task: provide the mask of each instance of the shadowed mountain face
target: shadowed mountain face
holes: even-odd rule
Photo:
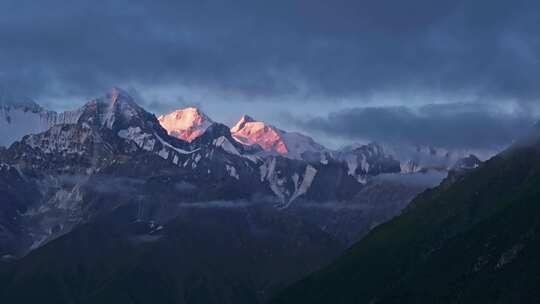
[[[68,234],[30,254],[14,265],[9,271],[10,280],[4,282],[0,294],[2,299],[15,303],[229,303],[260,303],[276,290],[327,263],[339,253],[340,244],[318,229],[281,213],[272,208],[261,206],[238,206],[234,205],[185,207],[174,220],[162,226],[152,222],[138,220],[138,209],[131,206],[118,209],[108,216],[94,223],[81,226]]]
[[[537,287],[540,268],[537,257],[540,253],[538,238],[540,228],[540,144],[512,148],[475,169],[463,174],[454,174],[438,187],[422,194],[415,199],[402,215],[374,229],[370,234],[347,251],[345,255],[330,266],[293,285],[274,299],[273,303],[532,303],[540,301],[540,294]]]

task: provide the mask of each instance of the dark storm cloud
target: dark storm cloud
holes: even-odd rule
[[[149,86],[160,84],[179,84],[235,92],[250,97],[277,97],[285,95],[318,96],[320,101],[326,98],[368,96],[382,92],[440,92],[445,95],[470,95],[483,100],[511,99],[521,101],[536,101],[540,93],[539,79],[540,23],[538,16],[539,2],[531,0],[505,1],[496,0],[458,1],[413,0],[409,1],[308,0],[240,1],[205,0],[189,1],[58,1],[3,0],[0,4],[0,82],[5,87],[37,98],[60,92],[72,95],[90,95],[116,84],[137,83]]]
[[[416,110],[405,107],[372,107],[348,109],[330,114],[326,117],[319,117],[308,119],[294,119],[302,128],[319,132],[325,135],[352,140],[370,140],[381,141],[385,143],[395,143],[417,145],[422,145],[454,149],[488,149],[499,150],[525,134],[531,129],[534,119],[526,113],[510,113],[495,109],[491,105],[483,104],[448,104],[444,105],[425,105]]]

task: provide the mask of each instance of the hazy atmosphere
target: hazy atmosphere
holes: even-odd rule
[[[158,114],[195,104],[216,120],[232,125],[244,112],[287,129],[301,131],[330,146],[338,146],[358,141],[393,141],[453,148],[498,149],[529,127],[537,116],[540,93],[540,21],[534,13],[540,5],[534,0],[503,1],[348,1],[176,1],[48,1],[44,3],[22,0],[5,0],[0,3],[0,84],[4,95],[27,96],[49,109],[62,110],[75,108],[113,86],[118,86],[130,91],[148,111]]]

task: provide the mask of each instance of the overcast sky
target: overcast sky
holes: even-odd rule
[[[537,117],[540,98],[540,0],[472,0],[463,1],[411,0],[407,1],[317,0],[239,0],[113,1],[1,0],[0,5],[0,86],[14,94],[31,97],[48,108],[60,110],[78,107],[87,99],[98,96],[114,85],[131,91],[149,111],[158,114],[188,105],[198,105],[216,120],[231,124],[244,113],[272,122],[286,129],[300,130],[329,145],[372,140],[427,144],[453,148],[495,148],[506,144],[526,129]]]

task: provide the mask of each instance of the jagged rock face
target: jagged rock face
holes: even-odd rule
[[[206,129],[212,125],[213,121],[198,109],[193,107],[182,109],[180,109],[165,115],[160,116],[158,119],[162,127],[166,130],[169,135],[186,141],[191,142],[200,136],[205,133]]]
[[[314,179],[317,174],[317,170],[310,164],[298,162],[282,157],[268,157],[260,167],[261,182],[267,182],[273,193],[280,199],[282,207],[287,207],[298,197],[307,193]]]
[[[318,202],[326,202],[330,201],[335,202],[346,202],[350,201],[364,188],[364,184],[358,182],[356,178],[348,173],[348,168],[346,164],[342,162],[334,160],[330,160],[325,163],[312,163],[318,172],[315,176],[307,193],[302,199]]]
[[[98,130],[87,125],[75,124],[56,125],[47,131],[39,134],[25,136],[21,142],[16,142],[3,153],[3,158],[20,167],[35,170],[40,170],[44,173],[50,170],[56,173],[90,173],[96,171],[123,155],[134,153],[139,150],[134,142],[110,139],[115,137],[110,130]]]
[[[193,141],[192,140],[192,145],[196,147],[204,147],[215,146],[220,147],[224,150],[234,155],[252,155],[262,151],[259,145],[245,145],[235,140],[231,134],[230,129],[226,126],[222,124],[218,123],[212,123],[205,131],[204,133]],[[252,159],[256,159],[253,156]]]
[[[273,127],[261,122],[254,121],[251,117],[244,115],[236,125],[231,130],[235,139],[243,143],[249,145],[257,144],[262,147],[265,151],[276,152],[283,155],[288,154],[289,150],[283,141],[280,131]]]
[[[91,126],[99,128],[106,128],[116,132],[130,128],[140,128],[142,132],[156,133],[158,135],[164,135],[164,130],[160,127],[158,122],[154,115],[147,112],[143,109],[125,92],[116,88],[114,88],[104,96],[90,101],[78,110],[80,113],[77,123]]]
[[[26,136],[22,142],[32,148],[37,149],[46,154],[58,154],[62,155],[75,154],[87,154],[92,152],[100,144],[107,144],[98,131],[86,125],[73,124],[75,125],[56,125],[47,131],[36,135],[32,135]]]
[[[313,162],[315,163],[301,162],[279,156],[266,157],[264,163],[259,167],[261,175],[261,181],[266,182],[274,194],[280,199],[281,203],[279,206],[283,208],[288,207],[296,200],[305,200],[317,202],[335,201],[346,201],[351,199],[362,189],[363,185],[347,173],[347,168],[345,164],[341,162],[333,161],[327,163]]]

